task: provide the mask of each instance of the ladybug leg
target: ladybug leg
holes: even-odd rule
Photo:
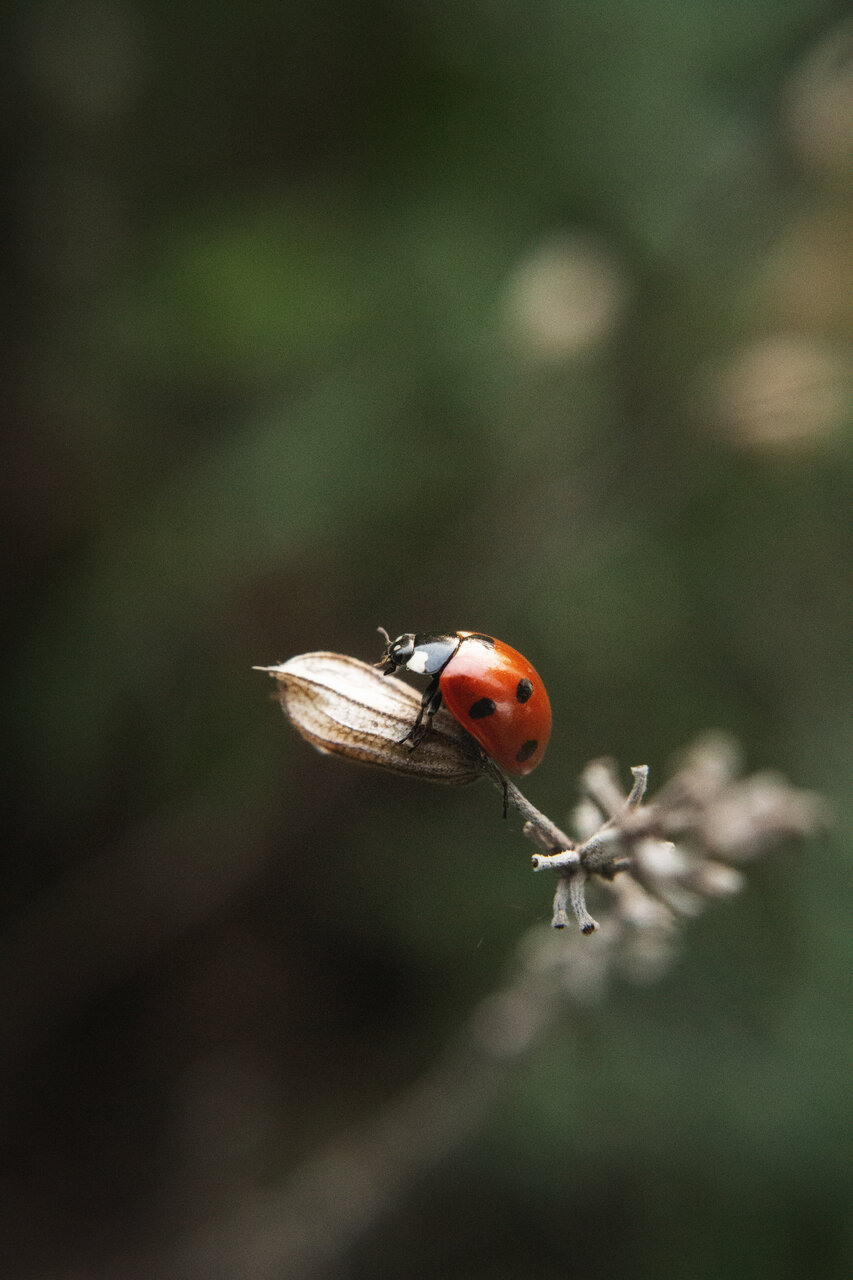
[[[423,694],[421,704],[415,721],[411,728],[400,742],[410,742],[410,750],[414,750],[420,743],[429,730],[433,717],[440,707],[442,702],[442,697],[439,687],[439,676],[435,675],[430,681]]]

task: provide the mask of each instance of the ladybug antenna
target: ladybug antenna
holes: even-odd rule
[[[379,661],[373,665],[378,668],[384,667],[386,663],[388,653],[390,650],[392,642],[387,630],[383,626],[378,626],[377,629],[378,633],[384,637],[386,648],[385,653]]]

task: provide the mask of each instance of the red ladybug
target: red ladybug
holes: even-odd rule
[[[527,775],[543,758],[551,727],[551,709],[543,682],[527,659],[502,641],[478,632],[462,631],[451,633],[406,633],[393,640],[380,628],[386,639],[386,652],[378,665],[388,675],[401,667],[430,676],[415,723],[403,741],[410,740],[413,749],[420,743],[442,702],[499,767],[514,774]]]

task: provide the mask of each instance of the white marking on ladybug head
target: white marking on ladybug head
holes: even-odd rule
[[[426,649],[416,649],[406,665],[409,670],[419,674],[424,674],[426,665],[428,658],[428,653]]]

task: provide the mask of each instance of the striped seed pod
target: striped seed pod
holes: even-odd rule
[[[480,748],[452,715],[443,710],[435,716],[430,731],[414,750],[406,739],[421,706],[421,695],[405,683],[351,656],[322,651],[298,655],[279,665],[255,668],[268,672],[278,683],[278,697],[284,712],[301,735],[321,752],[331,753],[421,779],[453,785],[469,784],[490,771]]]

